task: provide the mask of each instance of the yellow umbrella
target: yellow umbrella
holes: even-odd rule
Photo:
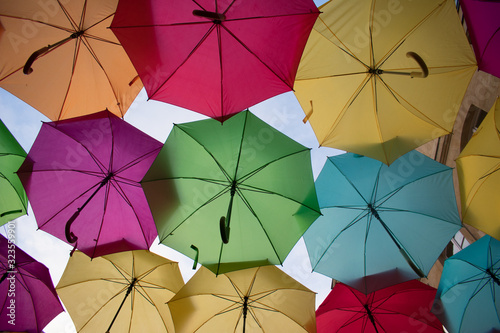
[[[184,284],[179,268],[177,263],[145,250],[122,252],[91,259],[77,250],[69,260],[66,268],[56,289],[71,317],[78,332],[127,332],[131,333],[154,332],[174,332],[171,315],[166,303]]]
[[[486,116],[479,127],[456,160],[461,202],[462,221],[500,240],[500,189],[500,150],[500,99],[497,99],[496,103]]]
[[[179,333],[245,332],[316,332],[315,315],[315,294],[275,266],[269,265],[226,273],[217,276],[208,269],[201,267],[178,293],[168,303],[171,310],[176,332]]]
[[[367,156],[389,164],[400,156],[433,139],[451,132],[461,102],[471,78],[477,67],[473,52],[462,27],[452,0],[420,0],[416,1],[368,0],[333,0],[320,7],[321,13],[312,31],[301,60],[294,87],[296,96],[306,115],[304,122],[309,120],[321,146],[327,146]]]
[[[99,0],[41,1],[31,0],[29,1],[0,1],[0,25],[4,30],[0,37],[0,86],[27,103],[54,121],[90,114],[107,108],[111,112],[122,117],[143,86],[132,64],[124,50],[112,32],[108,27],[113,19],[118,0]]]

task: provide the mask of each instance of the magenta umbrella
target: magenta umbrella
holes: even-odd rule
[[[49,271],[47,267],[34,259],[19,248],[15,246],[13,229],[7,227],[9,240],[0,233],[0,331],[11,331],[33,333],[38,333],[63,310],[63,308],[53,285]]]
[[[130,58],[139,75],[150,98],[189,109],[216,119],[222,122],[232,115],[273,96],[292,90],[297,69],[304,47],[319,12],[313,0],[277,0],[267,1],[245,0],[120,0],[111,27]]]
[[[44,123],[25,161],[19,170],[18,174],[25,189],[39,228],[65,241],[89,256],[94,257],[129,250],[149,249],[157,234],[156,228],[140,182],[161,148],[162,144],[108,111],[103,111],[91,115],[59,121]]]
[[[496,0],[460,0],[468,30],[478,64],[478,68],[483,71],[500,78],[500,63],[498,59],[500,52],[500,1]]]

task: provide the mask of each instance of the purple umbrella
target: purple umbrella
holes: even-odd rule
[[[54,318],[63,311],[63,309],[52,282],[48,268],[31,257],[2,235],[0,235],[0,302],[2,302],[0,310],[0,331],[10,331],[34,333],[39,333]]]
[[[460,0],[470,37],[478,63],[478,68],[483,71],[500,78],[500,63],[498,59],[500,52],[500,1],[496,0]]]
[[[91,115],[59,121],[44,123],[25,161],[18,172],[35,215],[39,228],[67,242],[92,258],[121,251],[149,249],[157,234],[156,228],[140,182],[161,148],[162,144],[106,110]]]

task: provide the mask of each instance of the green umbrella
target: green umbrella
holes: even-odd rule
[[[23,162],[26,156],[26,152],[24,150],[0,119],[0,226],[18,217],[26,214],[27,204],[27,197],[24,189],[16,173],[18,169]]]
[[[315,190],[311,164],[310,149],[294,141],[247,111],[237,114],[222,124],[216,120],[208,119],[174,126],[161,151],[142,182],[158,231],[160,242],[194,259],[217,274],[247,268],[270,264],[277,265],[282,263],[295,244],[320,213]]]

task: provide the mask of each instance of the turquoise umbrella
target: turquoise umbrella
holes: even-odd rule
[[[426,276],[438,257],[452,237],[461,227],[454,191],[452,177],[452,169],[431,159],[417,151],[413,151],[402,156],[389,166],[370,158],[350,153],[329,157],[315,182],[319,202],[322,214],[305,233],[304,237],[313,270],[340,281],[365,293],[371,292],[401,282]]]
[[[467,332],[496,332],[500,331],[500,275],[500,241],[486,235],[459,252],[445,261],[433,308],[433,311],[450,333]]]

